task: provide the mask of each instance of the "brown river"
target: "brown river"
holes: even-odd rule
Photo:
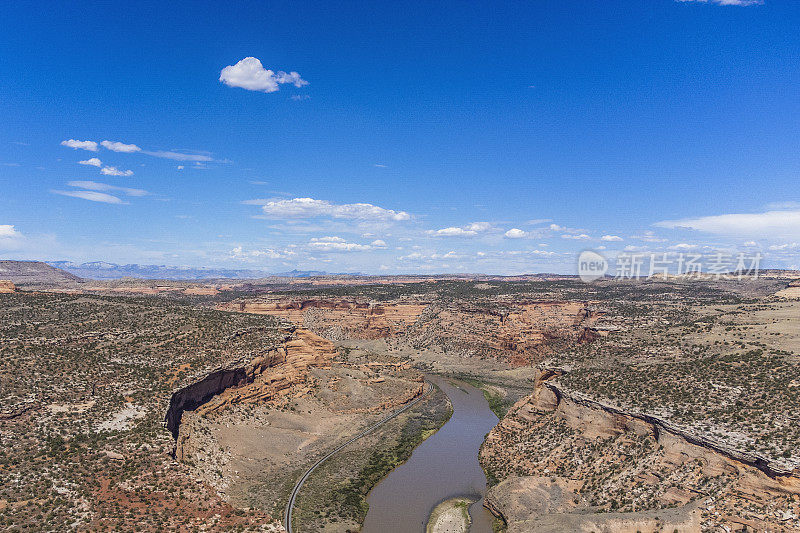
[[[462,382],[433,376],[428,379],[440,388],[449,398],[453,407],[453,415],[443,427],[414,450],[408,461],[396,468],[371,490],[368,496],[369,509],[363,527],[363,533],[402,533],[425,532],[427,521],[432,510],[441,502],[456,497],[465,497],[475,501],[469,508],[471,520],[470,533],[492,533],[492,517],[482,506],[487,480],[478,460],[478,453],[485,436],[498,421],[480,390]]]

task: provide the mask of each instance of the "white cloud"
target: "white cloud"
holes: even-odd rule
[[[4,225],[0,224],[0,250],[9,251],[15,251],[21,248],[24,242],[23,235],[17,230],[16,230],[14,225]]]
[[[427,230],[426,234],[436,237],[470,237],[478,235],[480,233],[491,230],[493,226],[488,222],[473,222],[461,227],[449,227],[436,230]]]
[[[18,238],[22,236],[20,232],[16,230],[14,225],[0,225],[0,239],[5,239]]]
[[[680,243],[669,247],[669,249],[674,250],[678,250],[685,251],[694,249],[698,248],[698,245],[691,244],[685,243]]]
[[[114,176],[130,176],[134,174],[132,170],[119,170],[118,168],[111,166],[106,166],[101,169],[101,173],[105,175]]]
[[[761,5],[764,3],[763,0],[676,0],[677,2],[684,3],[711,3],[723,6],[746,6]]]
[[[347,252],[354,251],[363,251],[371,249],[372,246],[346,242],[343,238],[335,236],[328,236],[330,237],[312,238],[308,244],[312,249],[320,251],[343,251]]]
[[[96,191],[116,191],[131,196],[137,197],[146,196],[150,194],[147,190],[122,187],[91,181],[70,181],[67,186]]]
[[[71,139],[60,142],[61,145],[75,149],[81,149],[95,152],[98,151],[98,144],[93,141],[83,141],[72,139]]]
[[[517,228],[512,228],[505,232],[505,238],[516,239],[524,238],[528,236],[528,232],[522,230]]]
[[[713,234],[733,236],[774,237],[800,236],[800,210],[792,211],[768,211],[763,213],[743,214],[727,214],[656,222],[654,226],[671,229],[690,229]]]
[[[265,200],[251,200],[243,203],[254,205],[260,205],[264,214],[267,218],[282,219],[298,219],[325,218],[361,220],[405,221],[411,218],[409,214],[403,211],[396,211],[365,203],[343,204],[334,204],[328,201],[309,198],[293,198],[295,199]]]
[[[778,245],[773,245],[769,246],[769,250],[773,251],[777,251],[792,250],[800,248],[799,243],[786,243]]]
[[[564,234],[560,236],[565,239],[578,240],[588,240],[592,237],[586,234],[579,234],[575,235],[569,234]]]
[[[615,235],[604,235],[601,237],[601,241],[612,242],[620,242],[624,240],[620,237]]]
[[[246,57],[234,65],[229,65],[222,69],[219,80],[231,87],[238,87],[253,91],[259,91],[269,93],[279,91],[279,84],[291,84],[298,88],[309,84],[298,73],[293,71],[288,73],[281,71],[276,72],[264,68],[260,60],[254,57]]]
[[[488,222],[473,222],[469,224],[464,228],[470,231],[482,232],[490,230],[493,226]]]
[[[274,260],[279,259],[287,259],[296,253],[292,251],[280,251],[272,249],[256,250],[245,251],[241,245],[232,249],[228,254],[231,259],[248,262],[252,262],[259,259],[270,259]]]
[[[97,167],[101,167],[102,163],[100,159],[99,159],[95,157],[87,160],[79,161],[79,164]]]
[[[634,235],[633,238],[647,242],[664,242],[667,240],[657,236],[653,231],[647,230],[641,235]],[[657,226],[660,224],[654,224]]]
[[[109,194],[95,191],[69,191],[51,190],[52,193],[91,201],[112,204],[122,204],[126,203],[119,198]]]
[[[436,230],[428,230],[426,233],[433,236],[440,237],[454,237],[469,236],[473,236],[477,235],[477,231],[469,230],[459,227],[448,227]]]
[[[128,153],[140,152],[141,148],[134,144],[127,144],[120,142],[114,142],[105,140],[100,143],[100,145],[107,149],[115,152]]]
[[[378,248],[384,248],[387,246],[386,242],[380,239],[377,239],[371,242],[371,246]]]

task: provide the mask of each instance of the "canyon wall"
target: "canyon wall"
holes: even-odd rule
[[[793,531],[800,526],[800,472],[778,461],[751,453],[733,449],[707,436],[685,430],[666,420],[617,408],[564,389],[554,382],[555,372],[544,372],[540,378],[534,393],[516,403],[505,418],[488,435],[481,452],[481,461],[490,476],[499,482],[487,493],[486,506],[508,523],[509,531],[546,531],[559,530],[624,532],[651,529],[668,531],[691,532],[726,526],[728,531],[746,528],[775,531]]]
[[[174,392],[165,416],[165,424],[176,439],[176,457],[180,460],[185,436],[180,430],[184,411],[193,411],[198,415],[220,410],[229,404],[267,401],[293,388],[302,387],[306,384],[309,365],[328,365],[336,353],[333,343],[301,328],[291,328],[281,345],[248,361],[238,360],[211,372]]]
[[[607,334],[606,330],[597,327],[599,319],[605,314],[590,302],[536,301],[478,305],[460,301],[446,302],[411,303],[402,301],[379,303],[347,298],[305,298],[267,297],[254,300],[242,300],[219,305],[222,310],[278,316],[331,340],[402,338],[413,347],[419,349],[436,347],[470,356],[491,357],[506,361],[515,366],[524,366],[538,360],[550,345],[561,342],[590,342]]]

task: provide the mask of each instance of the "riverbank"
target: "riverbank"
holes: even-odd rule
[[[498,421],[480,390],[463,382],[440,376],[430,376],[430,381],[438,385],[453,405],[453,415],[443,427],[414,450],[410,459],[395,469],[374,488],[368,496],[369,510],[362,529],[363,533],[425,533],[430,522],[432,510],[439,504],[455,499],[467,500],[467,509],[471,522],[469,529],[474,533],[492,533],[492,516],[480,506],[486,491],[486,478],[478,460],[478,452],[485,435]],[[466,531],[466,529],[450,529],[461,522],[448,520],[442,523],[449,526],[441,531]]]
[[[349,446],[318,468],[306,481],[295,505],[293,522],[295,532],[341,532],[359,529],[368,509],[366,497],[372,487],[411,456],[414,449],[448,421],[452,413],[447,397],[437,388],[433,389],[426,399],[377,430]]]
[[[445,501],[435,507],[427,523],[426,533],[466,533],[471,522],[468,510],[472,502],[468,499],[464,498],[454,498]]]

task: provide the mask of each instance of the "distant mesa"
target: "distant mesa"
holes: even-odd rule
[[[73,284],[83,281],[80,277],[42,262],[34,261],[22,261],[0,260],[0,279],[6,280],[17,286],[23,286],[30,285],[43,286]]]

